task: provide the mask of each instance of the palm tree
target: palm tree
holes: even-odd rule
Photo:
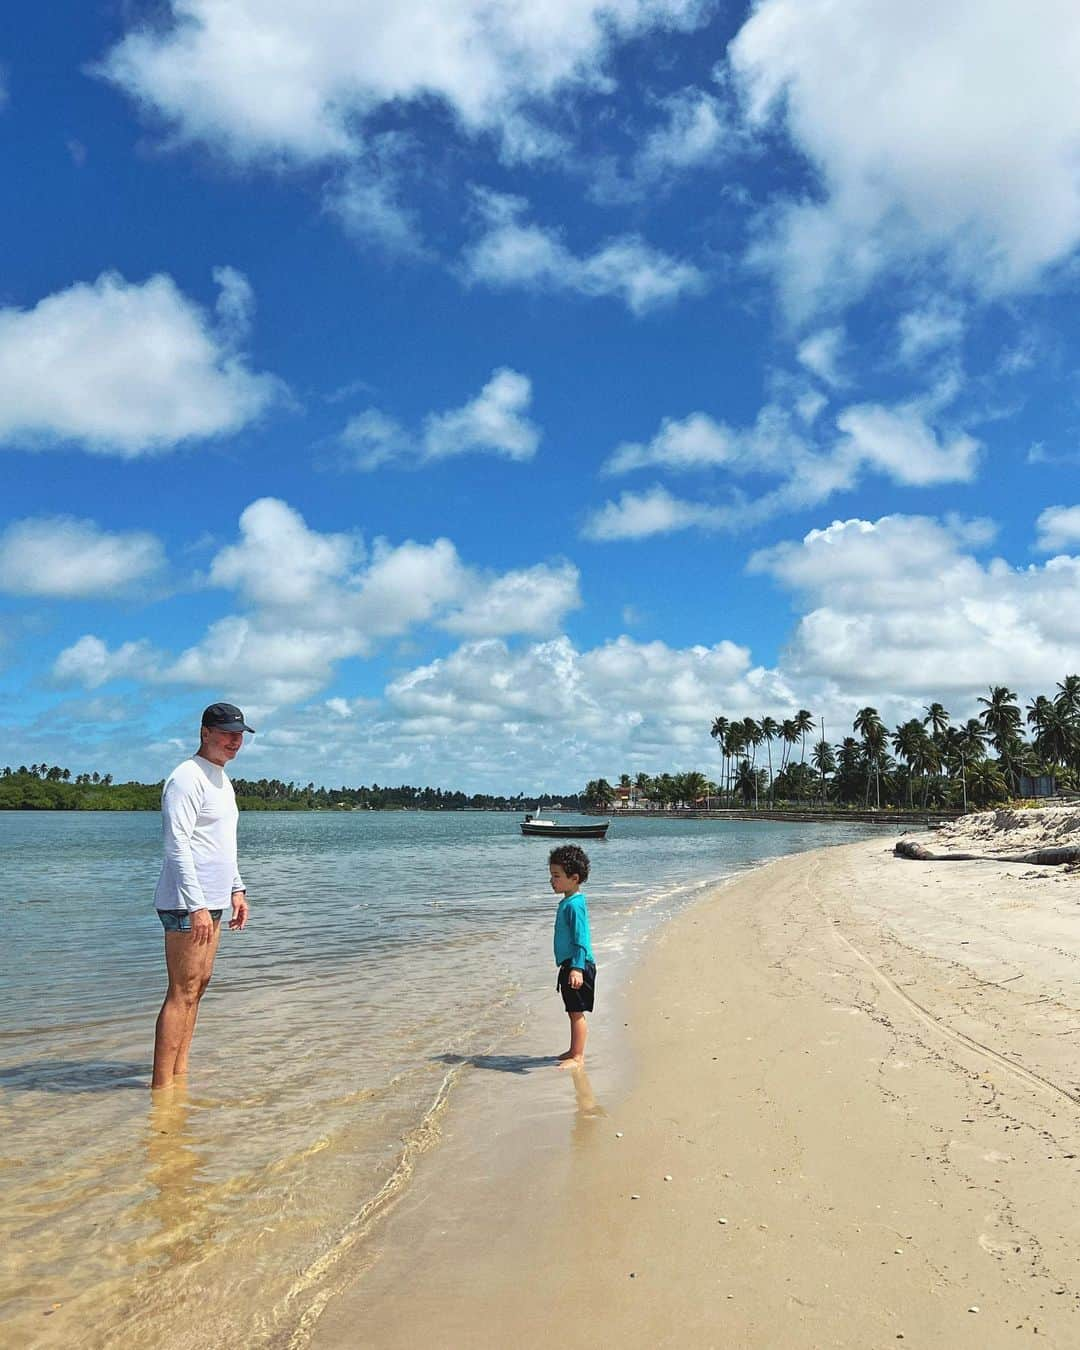
[[[912,789],[914,766],[920,755],[922,745],[928,739],[924,724],[915,718],[897,726],[891,737],[893,746],[897,754],[904,759],[909,768],[908,785],[909,808],[913,809]]]
[[[984,759],[973,764],[968,768],[967,785],[969,795],[973,803],[978,806],[987,806],[993,803],[1006,800],[1009,795],[1009,787],[997,763]]]
[[[736,721],[730,725],[725,742],[727,752],[729,769],[729,791],[733,794],[735,785],[736,763],[745,748],[747,743],[744,725],[742,721]]]
[[[783,773],[787,765],[791,750],[799,738],[799,732],[794,718],[787,718],[782,721],[780,729],[780,736],[784,743],[780,773]]]
[[[653,788],[652,780],[648,774],[644,772],[639,772],[634,781],[634,786],[638,796],[638,800],[649,800],[652,794]]]
[[[831,745],[822,738],[812,750],[812,763],[818,771],[820,777],[822,805],[826,799],[826,774],[834,772],[836,767],[836,760]]]
[[[814,731],[815,725],[811,714],[808,710],[800,709],[796,714],[794,720],[796,730],[801,742],[801,759],[805,760],[805,743],[807,735]]]
[[[727,773],[728,753],[727,738],[730,727],[730,722],[726,717],[718,715],[714,718],[710,732],[710,736],[717,741],[722,757],[722,781],[726,781]]]
[[[950,722],[950,715],[940,702],[933,702],[923,708],[926,716],[923,720],[923,725],[931,728],[931,734],[936,741],[943,735]]]
[[[914,757],[911,763],[911,768],[919,773],[923,780],[923,808],[927,806],[931,778],[939,773],[942,761],[939,746],[924,732],[916,744]]]
[[[805,763],[805,748],[807,736],[815,730],[815,724],[811,713],[805,709],[799,709],[793,720],[800,743],[800,762]]]
[[[1029,703],[1026,715],[1026,722],[1035,730],[1036,740],[1042,735],[1048,716],[1052,711],[1055,705],[1044,695],[1039,695]]]
[[[1061,707],[1071,716],[1076,717],[1080,716],[1080,675],[1066,675],[1064,682],[1058,682],[1057,688],[1059,692],[1054,699],[1055,705]]]
[[[1016,791],[1015,763],[1019,749],[1019,731],[1021,724],[1021,713],[1014,693],[1005,686],[990,687],[990,698],[979,697],[978,702],[984,704],[984,710],[980,715],[990,740],[999,756],[1010,791]]]
[[[969,761],[982,759],[985,755],[985,733],[981,721],[974,717],[967,720],[960,732],[960,747],[965,759]]]
[[[756,749],[761,744],[762,738],[761,728],[752,718],[747,717],[742,720],[742,726],[745,746],[751,747],[751,769],[756,771]],[[755,771],[754,776],[754,806],[757,810],[758,802],[758,779]]]
[[[880,759],[885,743],[885,728],[877,711],[874,707],[866,706],[858,712],[853,723],[853,728],[862,738],[868,769],[873,771],[876,789],[876,806],[880,809]],[[868,807],[869,799],[870,776],[868,772],[866,791],[866,804]]]
[[[1067,765],[1075,757],[1077,745],[1077,730],[1076,719],[1069,716],[1064,707],[1047,701],[1047,706],[1040,730],[1035,741],[1035,750],[1046,765]]]
[[[701,773],[697,771],[690,771],[678,776],[680,797],[684,804],[691,805],[696,801],[708,795],[710,785],[708,779]]]
[[[765,715],[759,724],[759,730],[762,740],[766,743],[768,758],[769,788],[769,799],[771,805],[773,794],[773,777],[771,755],[771,744],[779,732],[779,726],[771,716]]]
[[[749,806],[752,800],[756,809],[758,792],[758,775],[755,771],[749,759],[741,758],[736,771],[735,784],[741,795],[745,806]]]

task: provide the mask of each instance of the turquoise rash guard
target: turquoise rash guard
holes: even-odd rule
[[[595,964],[591,943],[589,923],[585,893],[579,891],[562,899],[557,907],[554,925],[554,955],[556,965],[561,966],[568,960],[572,968],[584,971],[586,961]]]

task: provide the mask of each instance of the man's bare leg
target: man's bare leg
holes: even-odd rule
[[[199,1002],[209,983],[220,938],[220,922],[215,922],[211,942],[196,945],[190,933],[170,932],[165,934],[165,953],[168,978],[168,990],[156,1023],[152,1085],[155,1089],[170,1086],[174,1078],[187,1072],[189,1052],[196,1024]]]
[[[587,1037],[587,1022],[585,1014],[581,1012],[569,1012],[568,1016],[570,1020],[570,1031],[571,1041],[569,1051],[559,1056],[560,1067],[579,1067],[584,1064],[585,1048]]]

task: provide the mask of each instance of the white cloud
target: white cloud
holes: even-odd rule
[[[91,689],[116,680],[131,679],[144,679],[152,676],[158,658],[150,644],[144,641],[125,642],[112,652],[100,638],[93,635],[85,635],[59,654],[53,668],[53,676],[60,684],[78,684]]]
[[[797,348],[797,358],[801,364],[825,383],[834,387],[844,384],[844,378],[837,365],[845,337],[844,329],[838,326],[822,330],[805,339]]]
[[[262,498],[249,505],[239,517],[241,540],[220,550],[211,563],[210,579],[213,584],[234,589],[252,603],[272,607],[306,606],[318,601],[327,586],[341,583],[362,551],[358,539],[345,534],[321,534],[308,528],[300,514],[286,503],[274,498]]]
[[[1042,511],[1037,520],[1037,538],[1035,546],[1038,551],[1048,553],[1061,553],[1071,547],[1080,545],[1080,506],[1051,506]]]
[[[438,459],[478,451],[493,452],[514,460],[524,460],[533,457],[539,442],[539,431],[524,415],[531,403],[532,392],[530,379],[518,372],[504,368],[496,371],[477,397],[461,408],[447,413],[429,416],[425,425],[423,439],[425,459]]]
[[[460,408],[427,415],[421,431],[414,435],[392,417],[378,409],[371,408],[351,418],[339,438],[353,467],[369,470],[393,460],[408,460],[424,463],[466,454],[481,453],[498,455],[518,462],[532,458],[540,441],[540,431],[526,416],[532,401],[532,384],[526,375],[508,368],[496,369],[479,394]]]
[[[16,595],[64,598],[82,598],[125,593],[160,571],[165,561],[161,544],[154,535],[144,532],[110,533],[101,530],[94,522],[63,517],[25,519],[11,524],[0,536],[0,590]]]
[[[666,122],[646,135],[635,158],[634,177],[641,186],[660,180],[672,173],[681,173],[717,161],[730,146],[735,134],[723,105],[714,95],[696,88],[687,88],[663,100],[660,104],[666,114]]]
[[[251,288],[236,270],[222,267],[214,274],[221,287],[219,306],[223,331],[217,331],[202,311],[179,291],[170,277],[160,274],[139,285],[108,272],[92,284],[78,284],[44,299],[31,310],[0,309],[0,437],[27,447],[65,442],[76,442],[92,452],[130,457],[168,451],[184,441],[234,434],[261,414],[282,388],[273,377],[251,372],[232,346],[250,311]]]
[[[582,531],[587,538],[604,541],[639,538],[695,527],[712,531],[746,529],[784,512],[819,505],[837,492],[853,489],[866,471],[880,472],[902,486],[913,487],[972,480],[977,467],[981,445],[965,432],[942,438],[928,420],[951,395],[947,386],[927,397],[890,408],[873,404],[853,405],[840,411],[835,420],[836,432],[819,427],[812,441],[806,427],[797,428],[789,411],[775,404],[767,404],[749,429],[733,429],[698,412],[683,420],[665,419],[652,442],[621,444],[603,467],[608,474],[626,473],[647,466],[673,471],[722,470],[732,477],[765,476],[777,479],[777,486],[753,498],[732,487],[729,502],[719,505],[676,498],[660,485],[642,493],[624,492],[617,502],[608,501],[591,515]]]
[[[964,322],[957,307],[936,302],[902,315],[898,323],[899,354],[901,361],[907,364],[913,364],[932,352],[959,344],[964,334]]]
[[[923,486],[937,483],[970,481],[975,475],[980,447],[978,442],[967,433],[959,433],[942,445],[916,404],[891,408],[870,404],[847,407],[837,418],[837,425],[848,439],[841,443],[839,453],[886,473],[896,482],[909,486]]]
[[[156,650],[146,642],[127,643],[113,650],[97,635],[87,635],[58,655],[52,672],[59,681],[95,688],[117,679],[138,679],[151,686],[177,685],[230,690],[237,701],[269,711],[313,697],[333,681],[341,661],[373,654],[382,643],[429,627],[468,636],[520,634],[545,637],[556,630],[567,612],[580,605],[577,568],[566,562],[497,573],[466,567],[449,539],[395,544],[377,538],[366,553],[358,536],[348,533],[323,533],[311,528],[294,508],[275,498],[262,498],[249,505],[240,516],[238,540],[221,548],[210,563],[209,583],[235,591],[245,610],[215,619],[200,638],[175,655]]]
[[[325,208],[339,220],[348,234],[359,242],[392,255],[411,258],[423,258],[427,254],[417,214],[402,203],[402,174],[399,164],[408,143],[400,138],[384,135],[375,139],[373,153],[362,162],[351,163],[325,193]]]
[[[736,439],[729,427],[715,421],[706,414],[696,411],[683,420],[665,418],[655,436],[647,443],[622,443],[603,466],[603,472],[614,475],[649,466],[659,466],[674,470],[713,467],[729,464],[737,455]]]
[[[989,543],[993,530],[985,521],[943,523],[924,517],[888,516],[877,521],[847,520],[753,555],[749,570],[768,573],[795,591],[808,609],[800,619],[781,665],[788,679],[800,686],[824,680],[837,691],[891,699],[950,694],[973,699],[990,684],[1006,683],[1022,690],[1043,689],[1075,667],[1080,615],[1073,601],[1080,578],[1080,558],[1058,557],[1041,567],[1014,568],[1000,558],[981,563],[971,550]]]
[[[351,467],[364,470],[372,470],[395,459],[422,458],[422,450],[415,438],[395,419],[378,409],[370,408],[350,418],[340,436],[340,444],[347,453],[347,461]]]
[[[431,621],[443,607],[453,605],[466,593],[471,579],[451,541],[440,538],[429,545],[409,541],[395,547],[383,540],[375,540],[371,564],[360,581],[357,596],[348,611],[353,622],[366,632],[382,637],[402,634],[413,626]]]
[[[591,515],[585,524],[582,533],[585,538],[604,542],[643,538],[693,527],[720,529],[729,527],[734,523],[731,511],[677,498],[660,485],[641,493],[623,492],[617,502],[609,501]]]
[[[617,236],[588,256],[578,256],[568,248],[557,231],[521,221],[527,204],[521,199],[492,193],[477,194],[488,226],[487,231],[464,251],[462,273],[468,282],[500,286],[576,292],[587,296],[618,298],[636,315],[703,291],[707,280],[697,267],[651,247],[636,234]]]
[[[464,644],[449,656],[409,672],[387,686],[385,731],[398,744],[412,740],[420,759],[436,752],[449,777],[481,774],[489,780],[496,764],[498,782],[519,781],[526,773],[560,787],[596,775],[598,763],[645,769],[706,767],[715,752],[708,739],[708,711],[720,707],[756,710],[763,702],[794,706],[793,696],[776,674],[752,667],[748,650],[730,642],[676,649],[661,642],[639,642],[623,636],[589,650],[579,650],[565,636],[515,650],[495,639]],[[551,768],[551,744],[561,746],[556,769]]]
[[[245,275],[229,265],[213,269],[213,279],[221,290],[215,307],[222,336],[238,344],[249,332],[255,304],[254,292]]]
[[[428,0],[354,0],[353,4],[302,5],[293,0],[246,0],[243,5],[222,5],[214,0],[170,0],[172,22],[131,31],[105,58],[102,72],[144,105],[164,117],[180,139],[217,144],[238,158],[285,156],[300,160],[355,154],[364,117],[390,104],[436,98],[448,105],[466,132],[505,132],[508,155],[520,156],[549,150],[552,136],[535,123],[536,104],[564,96],[568,88],[607,88],[606,60],[614,43],[654,29],[695,26],[712,7],[701,0],[549,0],[541,5],[522,5],[513,0],[443,0],[434,10]]]
[[[254,617],[231,616],[213,623],[200,641],[183,651],[173,662],[159,662],[153,677],[157,683],[186,685],[210,689],[231,689],[243,704],[274,708],[313,696],[328,684],[338,661],[370,650],[370,644],[362,633],[341,627],[323,630],[298,622],[291,626]]]
[[[528,635],[545,636],[555,631],[568,612],[581,606],[578,569],[571,564],[565,563],[557,567],[542,564],[531,568],[509,572],[477,587],[460,608],[440,623],[449,632],[475,637],[498,635],[513,631]]]
[[[1080,240],[1080,105],[1075,96],[1074,72],[1080,63],[1080,9],[1069,0],[1020,7],[1011,0],[959,0],[934,10],[932,23],[923,8],[879,0],[760,0],[728,51],[750,126],[762,131],[775,117],[818,172],[824,200],[783,203],[774,218],[771,236],[757,254],[779,270],[791,310],[803,314],[823,301],[857,294],[884,266],[913,257],[945,255],[955,276],[990,295],[1031,285],[1044,269],[1068,257]]]

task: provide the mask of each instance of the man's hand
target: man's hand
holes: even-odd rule
[[[575,990],[580,989],[583,984],[583,972],[579,969],[574,968],[570,971],[567,982],[569,988]]]
[[[245,891],[235,891],[231,893],[232,915],[227,926],[231,930],[242,931],[248,919],[249,909]]]
[[[190,919],[190,929],[192,942],[196,945],[205,945],[211,942],[214,932],[214,925],[209,913],[208,909],[199,909],[191,912]]]

